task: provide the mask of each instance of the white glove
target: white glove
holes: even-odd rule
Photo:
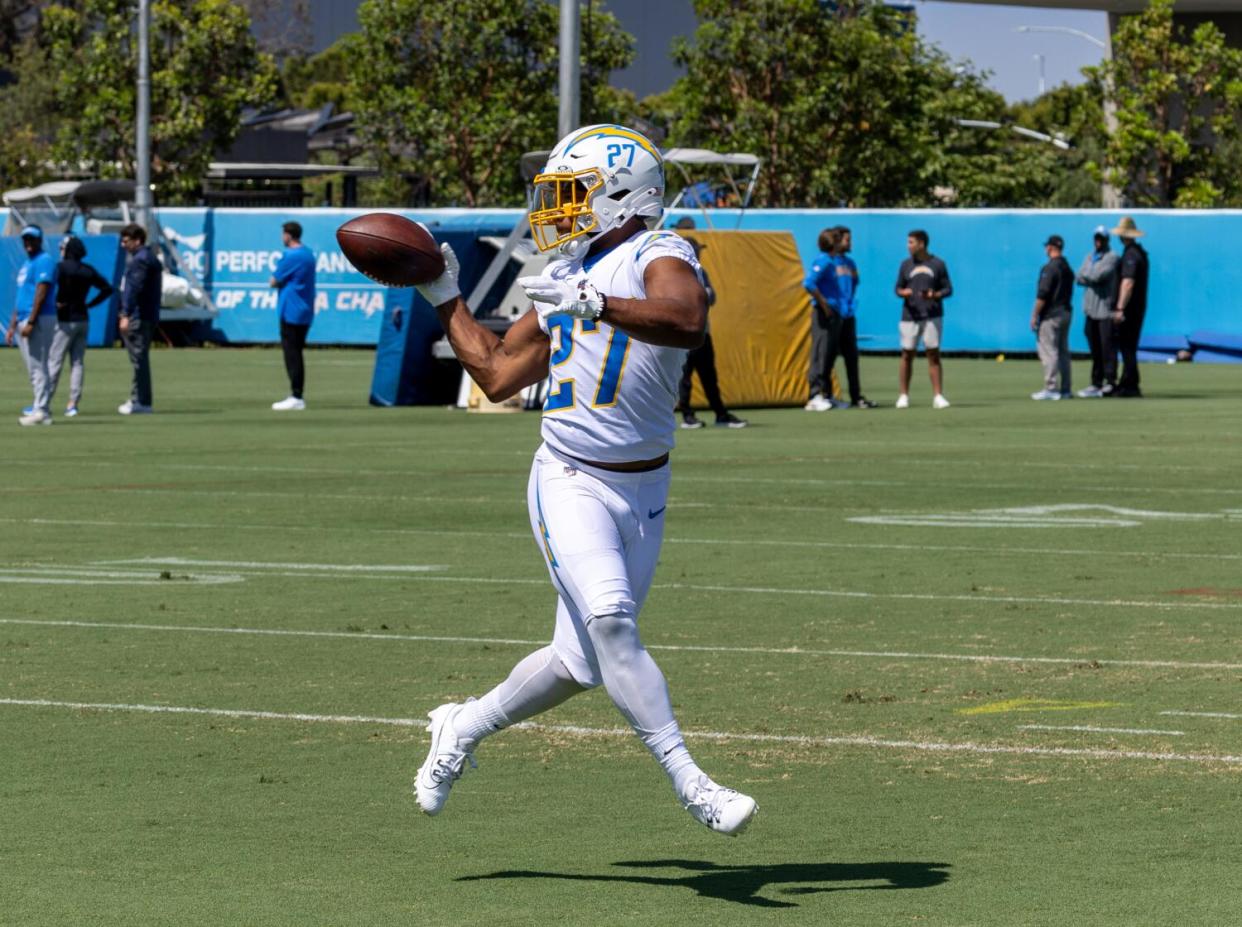
[[[557,314],[565,314],[575,318],[598,320],[605,308],[605,296],[583,277],[576,282],[560,281],[541,276],[520,277],[518,283],[533,302],[538,313],[544,319]]]
[[[460,295],[460,291],[457,280],[460,270],[459,262],[451,246],[446,242],[439,245],[446,264],[444,273],[434,280],[424,284],[419,284],[415,287],[425,300],[434,307],[450,302]]]

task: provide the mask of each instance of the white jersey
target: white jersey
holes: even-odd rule
[[[548,389],[543,411],[542,438],[554,450],[579,460],[617,463],[657,458],[674,448],[675,406],[686,350],[643,343],[602,321],[596,322],[555,314],[539,324],[551,336]],[[643,276],[648,265],[657,258],[675,257],[700,270],[692,247],[674,232],[642,232],[603,254],[580,261],[553,261],[542,274],[554,279],[576,281],[584,275],[601,293],[611,297],[641,299],[646,297]]]

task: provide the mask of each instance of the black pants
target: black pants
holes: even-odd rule
[[[1095,319],[1088,317],[1085,321],[1085,333],[1089,345],[1092,361],[1091,383],[1095,388],[1100,388],[1107,384],[1115,387],[1117,382],[1117,347],[1114,323],[1111,318]]]
[[[1117,341],[1122,360],[1123,366],[1118,388],[1120,392],[1139,391],[1140,377],[1137,359],[1137,351],[1146,310],[1137,312],[1126,310],[1124,321],[1117,326]]]
[[[710,334],[706,334],[702,345],[688,352],[679,387],[679,409],[684,415],[691,412],[690,397],[693,372],[697,371],[705,394],[710,405],[717,417],[722,417],[728,414],[719,390],[712,340]]]
[[[147,407],[153,405],[153,397],[152,380],[149,359],[149,351],[154,328],[156,323],[152,321],[142,320],[136,315],[130,318],[128,329],[122,336],[133,371],[130,401]]]
[[[835,314],[830,316],[816,305],[812,304],[811,347],[808,376],[810,396],[821,395],[827,397],[832,395],[831,367],[827,359],[832,338],[830,331],[833,320],[838,318]]]
[[[280,325],[281,341],[285,364],[291,387],[291,395],[299,399],[303,398],[304,380],[304,372],[303,353],[310,325],[297,325],[289,323],[282,319]]]
[[[862,397],[859,374],[859,356],[855,317],[844,318],[835,314],[828,324],[828,343],[824,378],[827,389],[823,395],[828,396],[831,392],[831,376],[838,355],[843,359],[848,381],[851,403],[857,404]]]

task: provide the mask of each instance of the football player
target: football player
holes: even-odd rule
[[[560,254],[541,274],[519,280],[535,306],[501,338],[477,323],[457,289],[457,258],[445,243],[445,275],[418,289],[436,311],[457,357],[490,400],[499,401],[546,377],[549,385],[542,418],[542,445],[535,454],[528,487],[529,520],[559,599],[552,643],[520,660],[504,682],[478,699],[441,705],[430,713],[431,746],[414,784],[419,804],[426,814],[438,814],[481,740],[600,684],[668,775],[678,798],[694,818],[720,834],[739,835],[758,811],[753,798],[718,785],[697,766],[684,744],[663,674],[641,641],[637,619],[653,579],[663,534],[675,424],[674,409],[685,352],[702,342],[708,304],[693,249],[676,233],[652,231],[663,214],[664,166],[660,151],[642,134],[619,125],[595,125],[573,132],[557,143],[535,185],[529,223],[538,248]]]

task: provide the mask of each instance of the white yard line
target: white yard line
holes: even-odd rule
[[[1192,711],[1169,710],[1160,712],[1161,715],[1168,716],[1195,717],[1226,719],[1242,719],[1242,714],[1236,713]]]
[[[1057,725],[1027,724],[1018,726],[1018,730],[1063,731],[1088,732],[1095,733],[1112,733],[1142,735],[1153,735],[1184,736],[1186,732],[1175,730],[1145,729],[1133,728],[1101,727],[1081,725]]]
[[[1242,670],[1242,663],[1115,659],[1083,657],[1051,657],[869,650],[823,649],[795,647],[736,647],[647,643],[646,649],[673,652],[748,654],[979,663],[988,664],[1080,665],[1095,663],[1103,667],[1126,667],[1150,669]],[[405,634],[388,632],[365,632],[170,625],[74,620],[0,618],[0,625],[9,625],[90,629],[291,637],[493,645],[544,646],[548,640],[489,637]]]
[[[165,578],[155,571],[129,571],[103,570],[91,567],[68,567],[32,565],[25,567],[0,569],[0,583],[50,585],[167,585],[171,583],[188,583],[196,585],[215,585],[242,582],[244,577],[237,573],[199,572]]]
[[[447,570],[448,565],[420,565],[414,564],[398,565],[330,564],[308,563],[209,560],[193,560],[177,557],[148,557],[117,560],[97,561],[97,563],[122,565],[133,564],[274,569],[294,571],[316,571],[348,573],[354,572],[377,573],[420,573]]]
[[[1130,557],[1146,559],[1173,559],[1242,561],[1242,554],[1204,552],[1115,550],[1079,548],[874,543],[765,539],[732,539],[677,537],[666,537],[664,543],[677,545],[730,546],[856,550],[981,553],[1016,556],[1049,555],[1091,558],[1114,557]],[[503,538],[530,542],[530,532],[478,531],[443,529],[355,527],[345,525],[304,525],[196,522],[137,522],[102,519],[0,518],[0,523],[54,526],[119,527],[142,529],[202,530],[297,531],[322,533],[348,531],[364,533],[438,537]]]
[[[792,745],[806,747],[855,746],[882,749],[914,750],[927,752],[1099,759],[1119,759],[1237,765],[1242,764],[1242,755],[1113,750],[910,740],[894,740],[862,735],[832,736],[811,736],[756,734],[716,731],[685,731],[688,739]],[[273,720],[343,724],[376,724],[412,728],[425,728],[426,720],[347,715],[328,715],[250,710],[116,703],[95,703],[42,699],[17,699],[5,698],[0,704],[16,707],[63,708],[71,710],[201,715],[242,719]],[[631,738],[634,734],[628,729],[544,724],[525,722],[515,728],[563,736]]]

